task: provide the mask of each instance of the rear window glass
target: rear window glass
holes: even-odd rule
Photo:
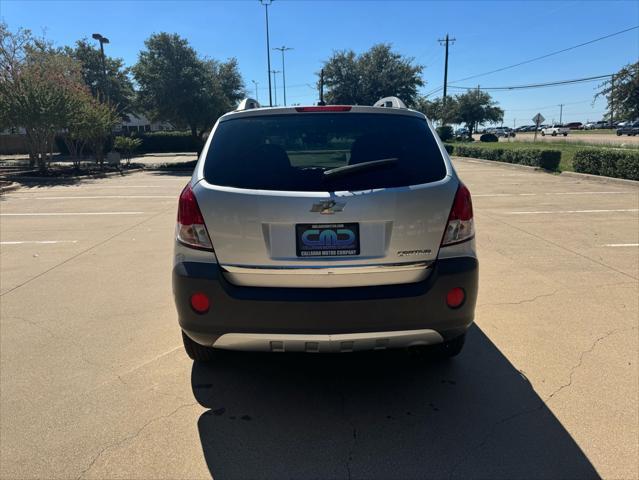
[[[300,191],[327,191],[360,190],[416,185],[441,180],[446,174],[446,168],[436,141],[425,120],[417,117],[383,114],[331,113],[305,113],[241,118],[222,122],[217,127],[205,160],[204,173],[207,181],[215,185],[252,189]],[[337,175],[324,175],[327,170],[384,159],[397,159],[371,168],[345,169],[350,171]]]

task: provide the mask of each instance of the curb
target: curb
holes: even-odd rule
[[[14,182],[4,187],[0,186],[0,195],[9,192],[19,189],[22,185],[16,182]]]
[[[474,162],[496,165],[503,166],[511,167],[515,169],[522,169],[530,171],[535,171],[543,173],[548,173],[555,174],[560,172],[555,172],[543,169],[539,167],[525,165],[515,164],[504,162],[489,160],[473,158],[474,157],[468,157],[452,156],[455,158],[463,160],[470,160]]]
[[[565,171],[560,174],[563,176],[572,177],[587,180],[591,180],[603,183],[614,183],[628,186],[632,186],[639,187],[639,181],[597,175],[582,173]]]
[[[454,158],[465,160],[470,160],[476,162],[490,164],[495,164],[501,166],[506,166],[518,169],[525,169],[529,171],[535,171],[544,173],[555,174],[565,177],[577,178],[584,180],[591,180],[603,183],[615,183],[628,186],[639,186],[639,181],[589,174],[569,171],[557,172],[545,170],[539,167],[522,165],[490,160],[471,158],[473,157],[464,157],[454,156]]]
[[[130,173],[134,173],[144,171],[142,167],[119,172],[109,172],[101,174],[94,174],[71,176],[49,177],[38,177],[36,176],[26,177],[17,176],[10,179],[27,183],[41,183],[54,182],[60,180],[89,179],[87,178],[97,179],[115,176],[123,176]]]

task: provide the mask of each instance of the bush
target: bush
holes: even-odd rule
[[[553,150],[527,149],[509,150],[499,148],[483,148],[479,146],[471,146],[457,145],[455,148],[455,155],[490,160],[539,167],[548,170],[557,170],[561,159],[561,152]]]
[[[200,152],[204,143],[200,138],[195,138],[188,132],[169,132],[163,131],[159,132],[146,133],[135,136],[143,141],[140,147],[140,151],[144,153],[188,152]]]
[[[123,136],[119,136],[114,138],[114,149],[118,151],[127,161],[127,164],[130,163],[130,160],[134,152],[142,145],[142,141],[140,138],[136,138]]]
[[[493,149],[482,148],[477,146],[468,146],[460,145],[456,147],[456,155],[460,156],[478,158],[490,160],[500,160],[505,150],[499,148]]]
[[[451,126],[445,125],[443,126],[437,127],[436,131],[442,141],[444,142],[452,139],[454,136],[453,128]]]
[[[454,150],[454,146],[450,144],[446,144],[444,145],[446,150],[449,155],[453,155]]]
[[[489,133],[487,133],[480,136],[480,142],[498,142],[498,138],[495,134]]]
[[[576,172],[635,180],[639,180],[639,151],[626,151],[618,149],[581,149],[576,152],[573,159],[573,167]]]

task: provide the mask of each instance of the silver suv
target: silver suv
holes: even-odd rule
[[[469,190],[461,183],[442,144],[426,117],[395,100],[372,106],[318,106],[260,109],[256,101],[244,101],[239,109],[219,118],[200,156],[192,178],[179,197],[173,275],[173,290],[185,347],[190,357],[200,361],[214,360],[220,349],[273,351],[340,352],[421,346],[444,356],[454,356],[462,349],[466,331],[473,321],[478,281],[478,264],[475,249],[472,202]]]

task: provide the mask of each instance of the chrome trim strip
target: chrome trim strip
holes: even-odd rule
[[[220,265],[221,268],[228,273],[237,274],[289,275],[345,275],[360,274],[381,273],[404,272],[423,270],[430,268],[433,262],[415,262],[410,263],[352,266],[308,266],[278,267],[266,266],[262,267],[254,266]]]
[[[346,352],[368,350],[380,350],[443,343],[443,338],[437,331],[429,329],[416,330],[380,332],[369,332],[327,335],[307,334],[272,334],[250,333],[232,333],[224,334],[216,340],[213,346],[221,349],[247,351],[302,352]]]

